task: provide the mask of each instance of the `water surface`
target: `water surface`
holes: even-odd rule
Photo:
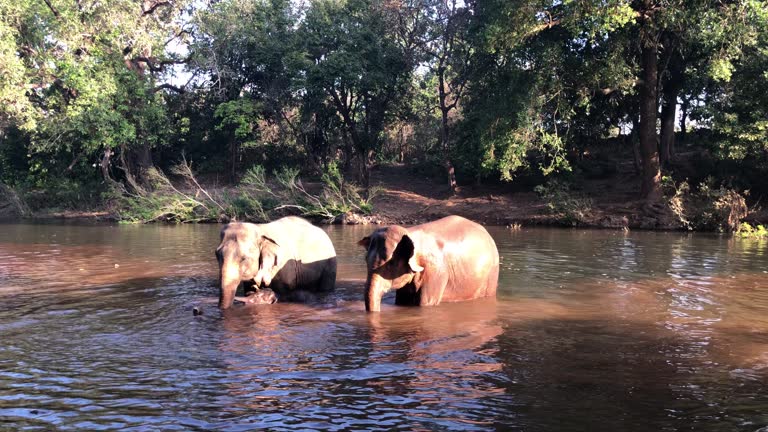
[[[307,304],[281,304],[238,308],[222,315],[216,307],[216,263],[213,252],[218,240],[218,226],[101,226],[0,224],[0,428],[36,430],[130,429],[139,430],[492,430],[559,431],[610,430],[668,430],[755,431],[768,425],[768,243],[708,235],[604,231],[491,229],[502,256],[499,298],[419,309],[384,305],[381,314],[365,314],[362,299],[363,258],[357,241],[373,227],[328,227],[340,258],[340,286],[336,293]],[[195,318],[190,310],[201,306],[205,314]]]

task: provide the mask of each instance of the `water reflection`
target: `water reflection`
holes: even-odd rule
[[[356,241],[371,230],[364,227],[328,227],[339,254],[340,289],[308,304],[254,305],[221,313],[216,307],[216,264],[211,253],[218,240],[218,226],[71,226],[0,225],[0,419],[14,429],[90,429],[235,430],[264,429],[383,430],[755,430],[768,425],[768,397],[763,390],[768,372],[768,295],[765,242],[736,240],[720,236],[630,232],[491,229],[503,258],[499,298],[420,309],[385,306],[381,314],[365,315],[361,292],[365,268]],[[205,314],[193,318],[191,307],[199,306]]]

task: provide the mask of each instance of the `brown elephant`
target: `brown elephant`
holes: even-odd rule
[[[494,240],[482,226],[459,216],[449,216],[439,220],[406,229],[400,226],[391,226],[379,229],[357,243],[365,247],[368,273],[365,289],[365,303],[367,311],[379,311],[382,296],[391,289],[397,290],[395,301],[397,305],[431,306],[444,302],[453,302],[495,296],[498,284],[499,256]]]
[[[231,307],[238,287],[244,282],[246,295],[254,289],[267,286],[274,290],[279,300],[291,299],[292,295],[298,291],[308,291],[323,292],[333,290],[335,285],[337,263],[335,250],[327,234],[321,229],[301,218],[292,216],[282,218],[268,224],[257,224],[236,222],[227,224],[221,231],[221,243],[215,251],[220,270],[220,288],[219,307],[225,309]]]

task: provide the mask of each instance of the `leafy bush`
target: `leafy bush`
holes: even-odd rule
[[[746,222],[742,222],[739,227],[736,233],[739,237],[746,238],[756,238],[763,239],[768,238],[768,229],[764,225],[758,224],[753,226]]]
[[[668,177],[663,177],[662,182],[662,187],[668,199],[669,207],[682,226],[690,230],[733,232],[738,228],[741,221],[748,213],[745,196],[737,191],[721,185],[717,188],[713,187],[714,181],[711,177],[699,184],[695,190],[691,190],[690,185],[685,181],[678,183]]]
[[[546,204],[549,213],[556,216],[560,222],[566,225],[576,226],[585,223],[592,211],[593,200],[582,193],[572,190],[570,184],[558,179],[551,179],[543,185],[539,185],[534,188],[534,191],[539,194]]]
[[[287,212],[301,215],[305,217],[331,221],[339,216],[350,212],[368,214],[372,212],[371,200],[380,192],[380,188],[370,188],[365,198],[360,187],[345,181],[336,163],[330,163],[321,177],[322,183],[320,194],[316,194],[309,191],[299,177],[299,169],[286,168],[274,173],[274,179],[270,182],[263,167],[255,166],[247,171],[241,182],[237,198],[236,215],[248,219],[269,220],[271,214]]]
[[[84,210],[96,208],[100,205],[102,193],[105,189],[103,184],[95,181],[87,182],[67,178],[49,179],[33,183],[24,180],[16,189],[20,196],[32,212],[43,210]]]
[[[19,195],[15,189],[0,183],[0,217],[19,216],[26,216],[30,214],[30,210],[27,204]]]
[[[220,203],[198,184],[192,172],[190,165],[185,162],[173,168],[173,173],[180,176],[194,185],[194,193],[182,191],[175,187],[165,174],[156,168],[152,168],[147,171],[147,177],[152,191],[148,192],[132,194],[124,190],[113,190],[111,194],[115,212],[121,221],[130,223],[159,221],[176,222],[200,222],[221,220],[226,218],[226,210]]]
[[[350,212],[367,214],[372,211],[371,201],[380,190],[375,188],[370,189],[368,195],[364,197],[359,187],[345,181],[336,165],[331,164],[323,175],[320,193],[310,192],[299,177],[299,169],[286,168],[274,173],[273,178],[269,180],[263,167],[255,166],[247,171],[237,188],[233,191],[209,192],[198,183],[190,165],[186,161],[172,169],[172,173],[185,183],[185,188],[178,188],[160,170],[152,169],[147,173],[152,192],[129,193],[124,189],[113,189],[108,198],[120,220],[133,223],[158,221],[177,222],[196,222],[238,220],[264,222],[286,214],[294,214],[330,222],[339,216]]]

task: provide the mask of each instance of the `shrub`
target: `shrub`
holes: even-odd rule
[[[173,168],[173,173],[180,176],[193,185],[192,192],[182,191],[175,187],[163,172],[155,168],[148,170],[146,175],[151,191],[131,194],[124,189],[111,191],[111,196],[115,212],[120,220],[124,222],[145,222],[161,221],[181,223],[214,221],[226,218],[226,209],[197,182],[192,172],[190,165],[185,162]]]
[[[558,179],[550,179],[543,185],[539,185],[534,188],[534,191],[539,194],[546,204],[549,213],[557,217],[560,222],[566,225],[576,226],[585,223],[592,212],[592,199],[582,193],[572,190],[570,184]]]
[[[764,225],[758,224],[753,226],[746,222],[742,222],[739,227],[736,233],[739,237],[746,238],[754,238],[763,239],[768,238],[768,229]]]
[[[70,210],[74,209],[81,210],[98,207],[101,201],[101,194],[104,190],[104,184],[95,181],[87,182],[79,181],[67,178],[49,179],[43,182],[34,184],[26,183],[16,188],[33,213],[40,210]]]
[[[320,194],[316,194],[309,191],[299,177],[299,169],[286,168],[274,173],[274,179],[270,182],[263,167],[256,166],[248,170],[242,180],[239,189],[238,201],[244,214],[237,215],[249,217],[248,211],[259,219],[268,220],[271,214],[287,212],[330,222],[339,216],[350,212],[368,214],[372,212],[371,200],[381,191],[378,187],[369,189],[367,196],[363,196],[362,190],[356,185],[345,181],[336,164],[330,163],[321,177],[322,182]]]
[[[748,214],[748,210],[745,197],[746,193],[742,194],[721,184],[718,188],[713,187],[714,181],[711,177],[699,184],[694,191],[686,181],[675,183],[670,177],[663,177],[662,186],[668,201],[669,207],[682,226],[690,230],[733,232],[738,228],[740,223]]]
[[[275,172],[272,179],[268,178],[264,167],[256,166],[247,171],[235,191],[210,192],[201,186],[195,177],[190,164],[185,161],[172,169],[172,173],[185,183],[185,188],[177,188],[161,170],[152,169],[147,172],[151,192],[130,193],[123,189],[113,189],[108,197],[118,218],[125,222],[150,222],[155,221],[180,222],[196,222],[238,220],[265,222],[286,214],[293,214],[329,222],[341,215],[351,212],[367,214],[372,211],[371,201],[380,190],[375,188],[370,189],[368,195],[364,197],[359,187],[344,180],[336,165],[330,165],[322,177],[320,194],[310,192],[299,177],[299,169],[287,168]]]
[[[31,213],[27,204],[19,195],[15,189],[0,183],[0,217],[10,217],[27,216]]]

